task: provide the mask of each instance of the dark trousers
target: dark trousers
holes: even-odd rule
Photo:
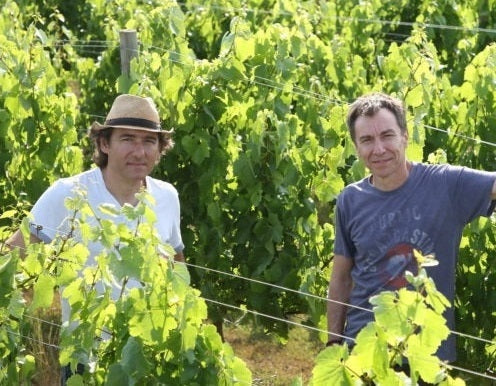
[[[72,370],[70,365],[67,365],[61,368],[61,386],[66,386],[67,382],[68,379],[74,374]],[[85,368],[83,364],[77,364],[76,370],[75,373],[78,374],[83,374]]]
[[[410,371],[410,367],[408,363],[403,363],[401,366],[397,365],[394,366],[394,370],[397,372],[404,372],[407,376],[411,377]],[[433,384],[431,384],[426,382],[421,379],[418,380],[418,385],[421,386],[428,386]]]

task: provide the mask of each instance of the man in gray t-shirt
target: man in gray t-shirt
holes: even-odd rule
[[[336,233],[333,270],[329,288],[328,316],[329,344],[341,342],[340,336],[354,338],[367,323],[373,320],[373,314],[360,308],[371,308],[369,298],[383,290],[395,290],[407,285],[404,274],[407,270],[416,273],[417,265],[412,254],[415,248],[425,255],[434,254],[441,264],[427,269],[428,275],[434,279],[437,288],[453,303],[454,298],[455,268],[463,227],[478,216],[488,216],[492,213],[496,196],[496,173],[483,172],[467,168],[444,165],[427,165],[408,161],[405,154],[408,138],[404,108],[400,101],[383,94],[375,93],[358,98],[350,107],[347,123],[359,157],[371,172],[370,176],[346,187],[338,197],[336,215]],[[440,348],[438,355],[443,360],[454,361],[456,355],[454,338],[450,337]],[[453,309],[449,309],[446,315],[449,328],[454,329]],[[357,307],[347,307],[343,304],[350,304]]]

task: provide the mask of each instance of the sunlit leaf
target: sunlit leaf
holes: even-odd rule
[[[33,297],[32,301],[30,305],[30,309],[35,310],[38,308],[44,308],[48,307],[52,304],[54,296],[54,292],[55,280],[51,275],[43,274],[38,277],[38,279],[34,285],[33,293]]]
[[[335,345],[326,349],[319,354],[316,359],[316,364],[312,373],[312,381],[314,386],[330,384],[349,385],[354,385],[356,380],[346,368],[346,361],[348,357],[348,346]]]

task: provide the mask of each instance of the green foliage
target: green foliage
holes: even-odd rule
[[[460,254],[461,261],[457,268],[457,279],[456,286],[471,289],[465,293],[460,291],[457,298],[457,323],[462,326],[461,328],[469,334],[495,341],[490,332],[494,330],[494,324],[490,325],[493,321],[496,299],[495,295],[496,287],[494,267],[496,255],[486,246],[495,244],[494,225],[491,220],[481,219],[472,224],[464,233]],[[459,363],[472,362],[481,370],[490,369],[494,372],[496,353],[487,343],[461,337],[457,341],[458,345]],[[477,247],[480,252],[476,254],[472,253]]]
[[[80,171],[83,164],[81,149],[75,145],[78,139],[74,125],[77,113],[77,101],[74,94],[70,93],[66,72],[52,60],[46,46],[53,46],[53,37],[48,36],[45,31],[37,28],[32,24],[25,28],[22,24],[22,13],[13,3],[9,2],[0,12],[0,43],[3,47],[0,62],[0,144],[1,161],[0,172],[2,176],[0,186],[3,199],[2,204],[4,208],[16,204],[20,194],[25,193],[28,201],[33,202],[55,178]]]
[[[1,383],[14,384],[33,369],[32,358],[23,356],[24,344],[19,338],[23,323],[22,314],[28,310],[32,312],[50,306],[53,300],[54,288],[62,288],[62,303],[67,302],[71,310],[70,319],[64,323],[61,333],[60,350],[60,364],[84,364],[87,370],[84,374],[71,377],[71,383],[80,379],[86,384],[186,384],[190,385],[223,384],[251,384],[251,374],[245,365],[221,339],[214,326],[205,324],[207,313],[206,305],[199,296],[199,292],[191,287],[188,271],[184,263],[173,263],[174,250],[168,245],[161,244],[153,226],[154,215],[149,206],[149,198],[144,192],[137,207],[124,206],[121,211],[109,208],[105,213],[110,216],[108,220],[97,219],[82,195],[67,200],[67,206],[73,210],[72,221],[81,234],[81,242],[61,237],[48,244],[28,244],[25,258],[19,262],[16,251],[3,256],[0,271],[2,286],[0,309],[2,342],[0,346],[0,359],[4,365],[0,378]],[[100,242],[104,249],[95,257],[96,264],[86,264],[89,254],[87,246],[90,242]],[[136,226],[116,225],[112,219],[121,212]],[[33,298],[27,310],[22,300],[21,291],[32,287]],[[119,297],[114,297],[116,282],[120,287]],[[132,280],[139,284],[130,287]]]
[[[349,385],[360,383],[367,385],[378,384],[399,385],[406,384],[410,378],[413,385],[421,379],[429,384],[444,385],[465,385],[462,379],[453,379],[448,373],[448,369],[435,355],[442,341],[448,337],[449,331],[442,313],[450,304],[444,296],[437,290],[433,281],[427,275],[424,266],[432,261],[416,253],[419,269],[417,277],[408,272],[407,279],[413,289],[404,288],[397,291],[385,291],[371,298],[375,320],[360,331],[351,352],[347,344],[330,347],[321,352],[317,358],[311,385],[315,386],[332,384]],[[410,375],[394,368],[408,362],[410,369]]]

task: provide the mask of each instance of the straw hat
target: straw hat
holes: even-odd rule
[[[159,115],[156,107],[152,99],[148,97],[142,97],[134,95],[124,94],[116,97],[104,123],[94,122],[91,127],[91,132],[97,133],[103,129],[111,127],[116,128],[132,129],[151,132],[155,132],[163,134],[170,134],[170,132],[162,130]]]

